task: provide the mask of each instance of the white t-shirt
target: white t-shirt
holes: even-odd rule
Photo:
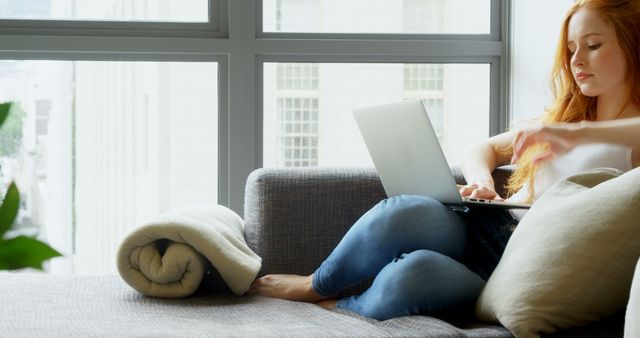
[[[633,169],[632,160],[632,149],[628,147],[624,146],[608,144],[589,144],[578,146],[571,151],[541,164],[536,173],[534,180],[534,201],[538,198],[552,185],[558,181],[572,175],[592,169],[602,167],[615,168],[625,172]],[[511,202],[523,203],[527,200],[530,188],[528,182],[525,185],[507,200]],[[515,209],[510,211],[516,219],[521,219],[526,212],[526,209]]]

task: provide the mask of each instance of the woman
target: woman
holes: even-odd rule
[[[640,138],[634,136],[640,128],[640,0],[578,0],[568,12],[563,24],[552,76],[555,102],[543,117],[541,126],[500,134],[468,149],[462,168],[468,184],[460,188],[461,195],[489,199],[503,199],[496,192],[491,173],[497,166],[513,163],[519,164],[509,182],[510,200],[534,202],[552,183],[566,176],[595,167],[608,166],[628,171],[640,163]],[[473,305],[485,282],[497,264],[511,233],[511,229],[520,217],[505,210],[471,209],[467,211],[453,210],[432,199],[418,196],[397,196],[380,202],[357,221],[330,255],[311,276],[268,275],[258,279],[252,285],[251,292],[271,297],[316,303],[327,308],[337,307],[354,311],[364,316],[382,320],[404,315],[419,314],[446,317],[450,314],[472,313]],[[335,295],[347,286],[374,277],[371,287],[361,295],[334,300]]]

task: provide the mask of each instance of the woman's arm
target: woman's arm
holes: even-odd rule
[[[511,146],[514,136],[514,132],[508,132],[492,137],[485,141],[468,147],[465,151],[462,163],[462,171],[468,185],[460,187],[460,192],[462,196],[469,196],[473,198],[497,199],[501,199],[495,191],[495,184],[491,174],[494,169],[498,166],[508,164],[512,155]]]
[[[630,147],[635,155],[640,152],[640,137],[637,136],[640,132],[640,117],[633,118],[621,119],[606,121],[584,121],[576,123],[557,123],[524,129],[519,131],[515,134],[513,145],[514,151],[512,162],[516,162],[528,148],[534,144],[539,143],[544,143],[548,144],[548,150],[535,158],[534,162],[540,162],[552,157],[566,153],[577,145],[591,143],[604,143],[621,145]]]

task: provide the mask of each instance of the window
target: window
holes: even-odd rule
[[[208,0],[88,0],[22,0],[18,1],[12,0],[0,0],[0,18],[10,19],[69,20],[101,20],[124,21],[150,21],[181,22],[206,22],[208,18]]]
[[[289,167],[310,166],[318,166],[318,115],[318,98],[312,98],[295,97],[291,98],[277,98],[277,109],[281,127],[279,133],[277,144],[277,163],[281,166]]]
[[[445,70],[446,65],[442,64],[405,64],[403,80],[404,82],[404,99],[419,99],[423,100],[434,129],[442,145],[446,144],[445,137],[444,114],[445,86],[444,88]],[[463,78],[456,78],[451,80],[456,84],[462,82]],[[474,95],[474,90],[466,89],[469,91],[464,95]],[[485,103],[488,107],[488,92]],[[476,120],[471,116],[468,120]],[[465,140],[470,142],[479,140]],[[482,87],[482,82],[477,84]],[[483,80],[488,82],[488,78]],[[469,112],[472,116],[476,115]],[[460,77],[463,74],[458,73]],[[457,152],[462,149],[456,149]]]
[[[277,63],[276,68],[276,85],[275,92],[277,124],[274,148],[272,149],[276,166],[294,167],[307,166],[318,166],[319,110],[319,69],[317,64],[299,63]]]
[[[217,63],[156,62],[48,61],[0,61],[2,68],[15,68],[9,72],[0,74],[0,82],[25,89],[12,95],[0,90],[0,101],[16,101],[25,114],[10,127],[23,131],[15,137],[13,151],[0,154],[0,181],[5,184],[14,178],[22,195],[19,226],[29,229],[37,228],[39,235],[65,254],[66,258],[54,261],[53,272],[102,273],[115,271],[114,261],[118,244],[124,236],[146,220],[173,207],[190,203],[217,203],[217,94]]]
[[[263,0],[263,32],[312,33],[379,33],[446,34],[490,34],[491,0],[469,0],[455,1],[433,0],[354,0],[347,1],[334,0]]]
[[[443,91],[444,69],[444,64],[428,64],[424,65],[418,64],[406,64],[404,67],[404,91]]]
[[[317,91],[319,86],[318,73],[318,68],[317,64],[291,63],[283,63],[277,65],[277,89],[282,91],[291,90]]]
[[[513,74],[513,122],[518,126],[529,123],[532,118],[538,118],[552,102],[552,97],[549,85],[549,80],[554,60],[556,44],[564,15],[574,2],[573,0],[545,0],[534,3],[520,0],[514,5],[513,16],[514,29],[512,70]],[[545,17],[545,24],[540,26],[535,18]],[[535,49],[535,53],[530,52]]]
[[[490,84],[490,70],[488,64],[425,64],[335,63],[303,63],[292,65],[288,63],[266,63],[264,70],[264,138],[263,149],[265,166],[372,166],[371,161],[351,113],[357,107],[411,99],[422,99],[449,161],[453,164],[460,163],[460,151],[469,143],[479,141],[489,136]],[[304,69],[318,69],[306,73],[315,75],[312,80],[295,78],[292,83],[319,83],[311,89],[281,89],[280,83],[289,81],[289,75],[304,74]],[[292,88],[303,88],[299,84]]]
[[[446,4],[444,0],[432,0],[428,1],[420,0],[403,0],[403,32],[408,33],[447,33],[445,22],[445,6]],[[472,20],[477,23],[487,24],[489,22],[483,22],[486,18],[481,19]],[[469,2],[460,4],[456,7],[468,6]],[[457,15],[461,15],[465,11],[460,11]],[[485,1],[484,6],[490,5]],[[477,5],[483,2],[475,2]],[[488,32],[488,29],[483,32]]]
[[[455,164],[462,145],[498,133],[508,125],[509,1],[493,0],[267,0],[245,1],[217,0],[0,0],[0,101],[13,100],[20,103],[11,133],[6,147],[0,148],[1,188],[16,179],[24,197],[20,218],[23,232],[36,233],[66,256],[52,260],[48,267],[50,272],[114,273],[115,252],[123,236],[152,216],[183,203],[220,203],[243,215],[245,179],[258,167],[371,166],[371,161],[350,112],[356,107],[412,99],[423,100],[449,160]]]
[[[51,106],[52,102],[51,99],[41,99],[35,101],[36,129],[35,136],[46,136],[48,133],[48,125],[50,117]]]

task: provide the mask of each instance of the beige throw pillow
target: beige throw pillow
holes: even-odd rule
[[[627,310],[625,318],[625,324],[624,337],[640,337],[640,259],[636,267],[631,290],[631,293],[627,307]]]
[[[640,254],[640,169],[635,169],[624,174],[617,169],[599,168],[564,179],[554,185],[537,200],[515,230],[496,269],[488,281],[480,296],[476,306],[476,314],[481,320],[498,321],[518,337],[534,337],[563,328],[578,327],[603,318],[623,309],[628,300],[635,265]]]

